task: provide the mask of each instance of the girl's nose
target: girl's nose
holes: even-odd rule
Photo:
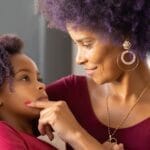
[[[45,90],[46,86],[44,83],[40,82],[39,81],[38,89],[41,90]]]

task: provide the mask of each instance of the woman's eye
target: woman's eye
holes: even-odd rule
[[[83,46],[87,48],[91,48],[92,46],[92,44],[83,44]]]

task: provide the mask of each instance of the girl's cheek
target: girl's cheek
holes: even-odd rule
[[[31,104],[32,101],[30,100],[25,100],[24,104],[27,106],[30,104]]]

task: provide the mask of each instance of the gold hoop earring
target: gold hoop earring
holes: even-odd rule
[[[120,69],[124,71],[131,71],[136,69],[139,64],[139,60],[134,52],[130,50],[131,46],[132,46],[130,42],[126,40],[125,40],[122,46],[123,46],[124,51],[117,57],[117,64],[119,68]]]

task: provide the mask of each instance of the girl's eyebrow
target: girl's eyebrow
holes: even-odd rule
[[[14,74],[17,74],[21,72],[32,72],[28,69],[20,69]]]
[[[21,72],[26,72],[31,73],[31,70],[23,68],[24,69],[20,69],[16,72],[14,73],[17,74]],[[36,71],[37,75],[40,76],[40,72],[38,71]]]

